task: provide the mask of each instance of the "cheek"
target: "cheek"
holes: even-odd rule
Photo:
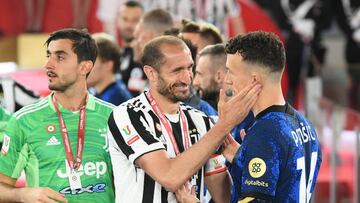
[[[237,91],[241,91],[246,85],[248,83],[247,79],[243,77],[239,77],[239,78],[234,79],[234,86]]]

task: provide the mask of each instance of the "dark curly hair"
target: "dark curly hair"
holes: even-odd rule
[[[226,54],[233,54],[237,53],[241,55],[244,61],[248,63],[260,65],[269,68],[269,72],[282,72],[285,62],[285,50],[283,44],[275,34],[268,32],[259,31],[255,32],[251,32],[244,35],[243,36],[239,35],[229,40],[229,41],[226,45]]]

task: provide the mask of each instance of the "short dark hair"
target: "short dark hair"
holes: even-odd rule
[[[98,48],[98,56],[103,62],[112,61],[113,63],[113,73],[116,73],[118,68],[120,67],[120,49],[117,44],[112,37],[112,36],[105,33],[97,33],[93,35],[94,39]]]
[[[193,21],[186,19],[182,19],[181,23],[182,25],[181,29],[180,30],[181,33],[198,33],[200,30],[200,25],[197,23]]]
[[[163,32],[163,36],[164,35],[179,36],[180,32],[180,29],[175,27],[172,27],[168,29]]]
[[[226,53],[230,54],[234,54],[238,53],[242,56],[243,60],[249,63],[260,65],[269,68],[271,72],[282,72],[285,62],[285,50],[283,44],[278,37],[274,33],[259,31],[251,32],[244,35],[239,35],[229,40],[229,41],[226,45]]]
[[[199,56],[208,55],[222,55],[226,56],[225,45],[220,43],[219,44],[209,45],[204,48],[199,52]]]
[[[91,36],[87,31],[78,29],[70,28],[65,28],[67,29],[62,29],[54,32],[50,34],[50,36],[44,44],[48,47],[51,41],[53,41],[61,39],[68,39],[72,41],[73,42],[72,49],[77,56],[78,62],[86,61],[87,60],[91,60],[94,65],[97,55],[97,48],[94,40]]]
[[[142,18],[142,24],[147,28],[159,34],[159,35],[163,34],[164,31],[169,29],[170,28],[174,25],[172,17],[170,13],[162,9],[155,9],[147,12],[146,12]]]
[[[137,7],[138,7],[142,9],[143,11],[144,9],[144,8],[142,4],[140,2],[136,1],[128,1],[123,4],[127,7],[134,7],[132,8]]]
[[[183,19],[182,22],[182,27],[180,31],[182,33],[198,33],[200,36],[202,38],[209,42],[209,44],[216,44],[221,43],[224,41],[223,40],[220,33],[215,26],[209,23],[203,22],[199,23],[185,19]]]
[[[212,45],[209,45],[202,49],[199,53],[199,57],[205,56],[206,55],[210,55],[211,57],[211,66],[210,70],[212,71],[216,71],[220,69],[221,68],[225,69],[226,65],[226,56],[225,45],[223,44],[216,44]]]
[[[160,36],[153,39],[148,42],[143,49],[143,54],[141,60],[142,64],[144,65],[148,65],[152,67],[159,72],[160,70],[161,65],[165,63],[165,59],[164,54],[163,54],[161,49],[162,45],[166,44],[167,45],[173,45],[182,46],[187,49],[187,46],[183,40],[182,40],[178,37],[168,35],[166,36]]]

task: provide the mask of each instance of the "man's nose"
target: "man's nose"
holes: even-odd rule
[[[192,84],[190,83],[194,81],[192,81],[193,79],[193,74],[192,70],[185,70],[183,74],[182,73],[182,77],[181,80],[187,84]]]
[[[51,57],[47,57],[47,59],[46,59],[44,67],[46,70],[51,69],[54,67],[53,64],[52,59],[51,61]]]
[[[224,80],[224,84],[228,85],[233,83],[232,82],[230,75],[229,77],[229,73],[226,73]]]

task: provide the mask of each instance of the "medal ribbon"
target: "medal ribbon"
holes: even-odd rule
[[[177,156],[180,152],[179,148],[178,146],[174,135],[172,131],[171,125],[167,118],[166,117],[162,112],[156,101],[155,101],[150,92],[151,91],[148,91],[147,96],[150,102],[150,104],[153,110],[158,118],[165,128],[169,136],[175,152]],[[188,131],[188,129],[186,117],[181,109],[179,109],[180,113],[180,118],[182,126],[181,126],[183,131],[182,134],[183,134],[184,146],[184,150],[188,149],[190,146]]]
[[[65,122],[61,115],[55,96],[53,95],[52,97],[52,101],[58,116],[63,141],[66,154],[66,157],[70,168],[76,170],[80,167],[82,160],[82,155],[84,147],[85,122],[87,95],[85,99],[85,103],[80,109],[80,115],[78,127],[78,135],[77,144],[76,157],[76,161],[74,164],[74,159],[71,146],[69,137]]]

